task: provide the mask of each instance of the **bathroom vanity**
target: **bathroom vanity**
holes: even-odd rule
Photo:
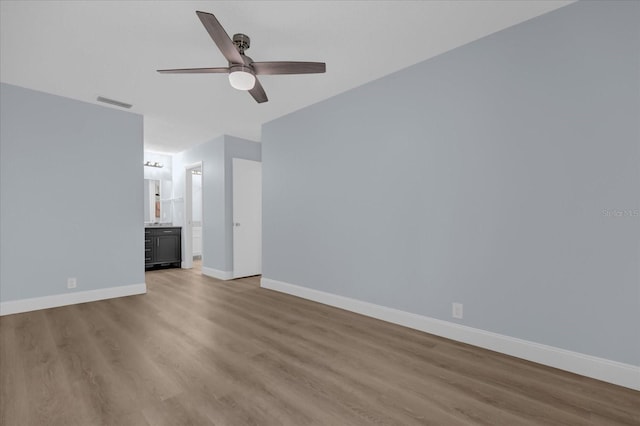
[[[181,227],[167,226],[151,226],[145,227],[145,269],[163,267],[181,267]]]

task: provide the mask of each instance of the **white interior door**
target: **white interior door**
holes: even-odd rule
[[[232,162],[233,178],[233,278],[257,275],[262,273],[262,188],[262,166],[260,162],[234,158]]]

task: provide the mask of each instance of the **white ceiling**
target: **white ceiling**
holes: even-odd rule
[[[0,7],[0,81],[93,103],[101,96],[133,104],[132,111],[143,114],[145,149],[160,152],[177,152],[223,134],[259,141],[263,123],[492,33],[571,3],[567,1],[233,1],[2,1]],[[227,66],[226,62],[195,14],[196,9],[214,13],[230,35],[241,31],[251,37],[251,47],[246,53],[256,61],[280,60],[323,61],[327,63],[327,74],[260,76],[270,102],[258,105],[249,94],[230,88],[226,74],[180,75],[160,75],[154,70],[165,68]]]

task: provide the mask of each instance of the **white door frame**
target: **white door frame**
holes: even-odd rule
[[[203,172],[203,162],[199,161],[191,164],[185,165],[185,180],[184,203],[184,224],[182,232],[183,240],[183,245],[182,249],[183,255],[182,268],[189,269],[193,267],[193,243],[192,206],[193,202],[192,185],[192,170],[199,168]],[[203,199],[204,197],[204,173],[203,175],[202,183]],[[204,214],[202,220],[204,228]],[[202,241],[204,242],[204,232]]]

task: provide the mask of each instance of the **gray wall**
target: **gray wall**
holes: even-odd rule
[[[263,253],[264,277],[452,322],[451,302],[464,302],[464,325],[640,366],[640,196],[640,131],[639,38],[640,3],[580,2],[508,29],[266,124],[263,128]]]
[[[142,184],[134,184],[143,180],[143,118],[139,115],[98,106],[2,83],[0,90],[0,298],[3,302],[65,293],[144,283]],[[77,289],[67,290],[67,277],[77,277]]]
[[[195,162],[202,161],[203,165],[203,188],[202,192],[203,220],[203,266],[221,271],[232,271],[233,267],[232,208],[232,177],[231,168],[232,158],[242,158],[257,161],[261,161],[261,144],[243,139],[224,135],[173,156],[173,174],[174,196],[177,200],[183,200],[185,182],[184,167]],[[184,226],[184,201],[177,201],[174,213],[174,224]]]
[[[174,205],[173,224],[184,227],[184,210],[185,166],[202,160],[202,174],[203,190],[202,194],[203,216],[202,226],[203,242],[202,252],[203,266],[219,270],[224,270],[226,253],[224,222],[225,211],[224,204],[225,200],[224,187],[224,137],[222,136],[174,155],[173,160],[173,192],[175,201]]]

